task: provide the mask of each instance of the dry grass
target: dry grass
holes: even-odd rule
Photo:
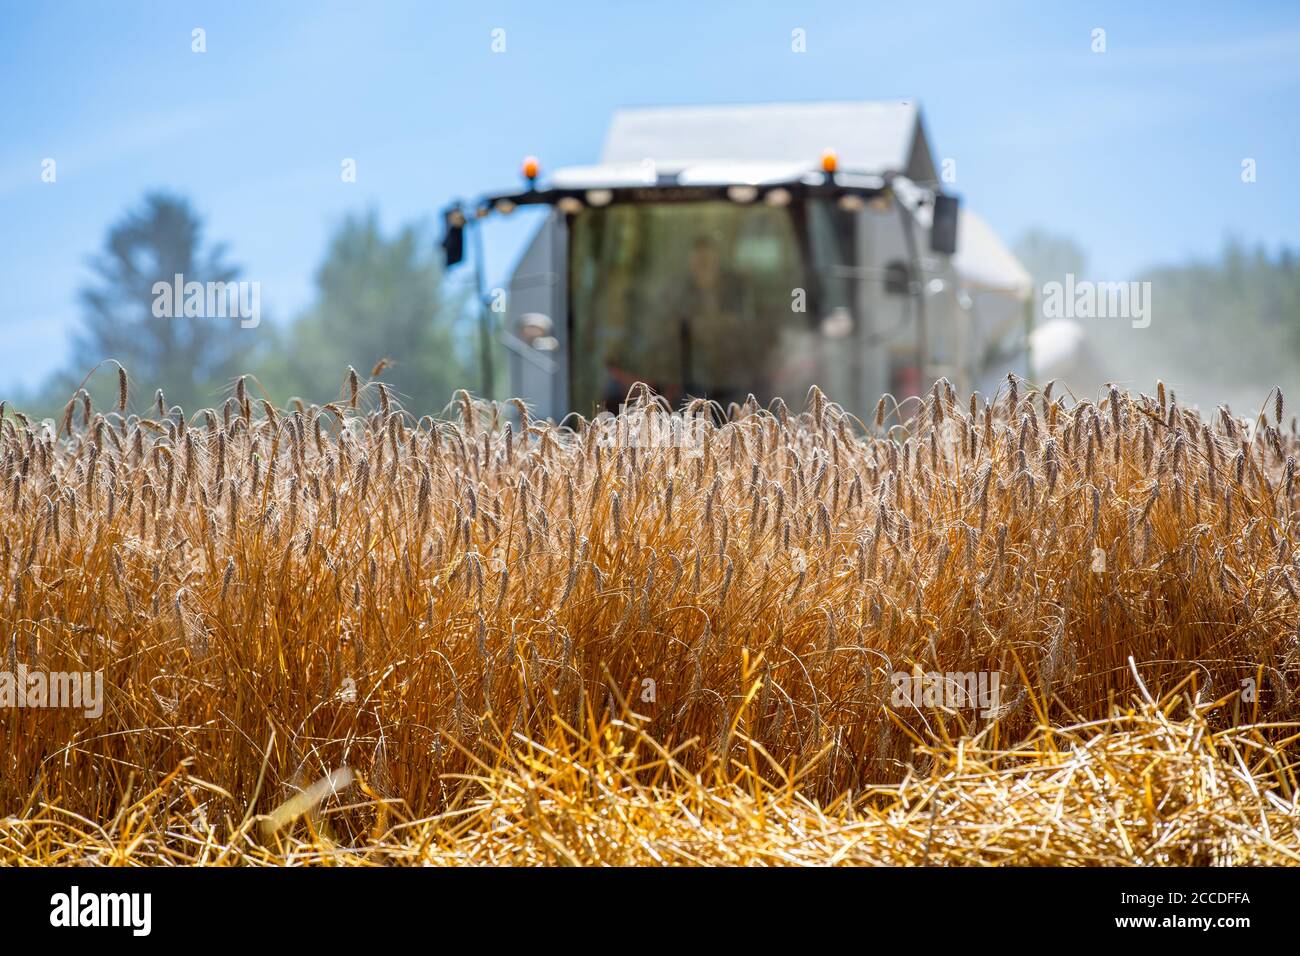
[[[303,827],[267,838],[254,818],[233,831],[184,809],[207,802],[211,789],[178,774],[98,824],[54,807],[0,821],[0,854],[8,864],[500,865],[1295,865],[1300,859],[1295,761],[1266,741],[1259,727],[1214,734],[1200,717],[1172,721],[1163,709],[1145,706],[1097,724],[1048,729],[1011,751],[993,751],[977,743],[923,748],[932,765],[929,774],[818,806],[802,793],[797,776],[768,763],[760,747],[746,740],[746,759],[711,763],[704,774],[688,770],[678,757],[627,721],[609,721],[579,730],[558,723],[544,744],[519,740],[467,779],[456,807],[417,821],[388,804],[368,834],[341,841],[335,823],[347,807],[306,816]]]
[[[105,672],[105,714],[94,722],[71,710],[0,710],[0,859],[12,862],[1095,863],[1295,862],[1298,852],[1293,736],[1298,674],[1293,425],[1283,432],[1280,394],[1267,417],[1205,421],[1164,394],[1069,403],[1011,380],[991,402],[958,403],[945,384],[902,410],[884,401],[875,423],[856,422],[814,391],[806,410],[734,408],[690,447],[631,447],[632,416],[562,428],[459,396],[446,420],[411,419],[383,385],[351,376],[333,405],[276,409],[255,400],[241,379],[224,408],[187,417],[160,397],[147,419],[117,411],[99,412],[79,393],[56,432],[11,415],[0,437],[6,480],[0,505],[0,614],[10,667]],[[1002,673],[1002,704],[992,716],[962,707],[901,707],[891,700],[890,674],[917,670]]]

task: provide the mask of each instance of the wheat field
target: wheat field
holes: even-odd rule
[[[0,407],[0,620],[7,671],[103,672],[103,715],[91,720],[75,708],[0,708],[0,864],[232,864],[1244,864],[1300,862],[1297,744],[1300,734],[1295,455],[1300,442],[1277,389],[1253,418],[1183,409],[1161,384],[1148,397],[1110,389],[1089,401],[1008,377],[996,395],[959,398],[943,380],[923,399],[882,399],[871,422],[855,419],[814,389],[804,408],[695,405],[673,414],[640,388],[619,417],[539,422],[521,402],[494,404],[459,393],[439,418],[410,416],[384,382],[349,371],[335,403],[273,408],[253,379],[239,379],[222,407],[191,413],[134,395],[120,368],[116,407],[97,409],[80,389],[59,422],[41,423]],[[937,673],[999,675],[1001,692],[988,708],[895,697],[901,679]]]

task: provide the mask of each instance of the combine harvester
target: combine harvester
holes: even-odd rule
[[[510,277],[503,329],[484,303],[484,390],[492,392],[491,338],[500,334],[509,357],[510,389],[546,418],[617,410],[633,382],[646,382],[675,405],[691,396],[740,403],[751,393],[765,404],[777,396],[800,409],[810,386],[817,385],[852,413],[868,417],[883,391],[905,400],[944,375],[961,391],[991,391],[1008,371],[1027,376],[1032,304],[1031,279],[989,228],[942,190],[918,105],[910,101],[624,109],[615,113],[599,165],[558,169],[543,184],[537,159],[524,160],[525,190],[489,195],[472,204],[455,203],[444,211],[444,247],[450,267],[464,258],[466,234],[489,216],[540,204],[550,210]]]

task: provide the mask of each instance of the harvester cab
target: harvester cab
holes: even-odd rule
[[[464,258],[466,234],[489,217],[540,204],[550,210],[510,277],[503,324],[484,307],[485,382],[492,382],[488,345],[499,335],[508,357],[510,390],[547,418],[617,409],[634,383],[644,382],[674,405],[697,396],[728,404],[753,395],[764,405],[778,396],[797,409],[815,384],[851,412],[866,417],[884,391],[903,401],[944,375],[960,390],[988,386],[991,370],[1027,372],[1029,278],[991,232],[942,189],[919,110],[911,101],[621,110],[614,116],[600,165],[559,169],[546,178],[535,158],[524,161],[525,189],[453,204],[444,211],[444,246],[449,267]]]

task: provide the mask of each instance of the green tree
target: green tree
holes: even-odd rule
[[[1151,283],[1152,319],[1150,334],[1124,336],[1130,341],[1113,343],[1118,354],[1129,363],[1144,362],[1152,369],[1163,366],[1168,370],[1161,373],[1177,390],[1185,403],[1195,402],[1209,408],[1226,401],[1240,414],[1256,413],[1271,385],[1280,385],[1288,397],[1300,395],[1300,269],[1292,252],[1283,248],[1274,256],[1262,247],[1251,248],[1229,239],[1217,260],[1154,268],[1137,277]]]
[[[353,366],[364,378],[380,359],[391,362],[382,376],[405,407],[418,415],[442,409],[455,389],[472,384],[456,327],[466,300],[445,294],[438,248],[421,225],[407,224],[390,237],[383,235],[374,211],[347,217],[333,236],[325,260],[316,274],[317,300],[283,335],[275,352],[262,367],[259,377],[281,403],[292,393],[318,403],[336,398],[347,365]]]
[[[104,359],[116,359],[129,369],[137,395],[163,387],[168,401],[191,410],[216,398],[218,390],[240,372],[256,330],[242,327],[238,318],[184,316],[182,303],[173,303],[173,317],[155,315],[155,282],[172,284],[177,274],[187,282],[234,282],[240,270],[226,261],[226,245],[205,243],[202,221],[186,199],[162,193],[152,193],[110,228],[101,254],[91,261],[96,280],[81,289],[82,327],[73,342],[73,367],[59,384],[73,384]]]

